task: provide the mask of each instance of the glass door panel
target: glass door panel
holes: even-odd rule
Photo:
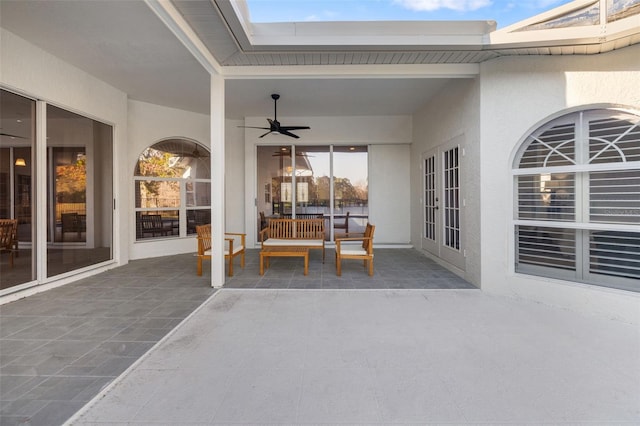
[[[368,218],[368,151],[367,146],[335,146],[333,150],[333,225],[335,234],[352,233],[363,234]]]
[[[48,219],[47,276],[50,277],[112,259],[113,209],[113,139],[111,127],[91,119],[48,105],[47,110],[47,179],[48,196],[47,215]]]
[[[0,246],[0,291],[36,280],[34,240],[36,222],[34,198],[35,194],[35,166],[32,155],[35,142],[35,101],[4,90],[0,90],[0,119],[2,123],[0,134],[0,230],[4,235],[0,240],[4,242]]]
[[[303,147],[296,147],[295,177],[296,185],[296,207],[295,211],[296,215],[321,215],[328,218],[330,213],[330,197],[329,193],[330,173],[330,146],[325,146]]]
[[[291,146],[258,146],[257,151],[257,196],[256,205],[258,214],[258,218],[264,217],[264,221],[259,219],[256,225],[258,231],[262,228],[266,221],[270,217],[278,217],[288,214],[292,214],[292,201],[293,197],[291,191],[293,165],[291,159]]]

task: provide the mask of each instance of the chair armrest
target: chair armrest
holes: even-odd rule
[[[364,232],[350,232],[346,233],[334,233],[334,239],[338,239],[339,238],[341,239],[350,238],[350,237],[351,235],[356,236],[358,236],[360,240],[361,239],[364,237]],[[353,237],[351,237],[351,238],[355,238]]]
[[[268,237],[269,229],[270,228],[266,227],[259,232],[259,241],[261,242],[265,241]],[[264,237],[266,236],[267,238]]]
[[[336,249],[337,253],[340,253],[341,247],[341,243],[347,241],[363,241],[361,242],[374,239],[371,237],[352,237],[350,238],[343,238],[335,239]],[[367,251],[370,255],[372,251],[372,244],[369,244],[369,248]]]
[[[240,241],[241,247],[246,247],[245,241],[246,237],[246,234],[244,233],[237,233],[225,232],[224,236],[240,237]],[[227,240],[232,240],[235,238],[224,238]],[[232,246],[232,244],[230,247],[231,250]]]
[[[228,233],[225,235],[240,236],[240,240],[241,244],[242,247],[246,247],[245,241],[246,239],[246,234],[244,233]]]
[[[349,237],[345,238],[336,238],[335,241],[336,243],[340,241],[359,241],[372,240],[372,237]]]

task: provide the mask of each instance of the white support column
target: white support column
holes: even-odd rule
[[[225,201],[224,197],[225,181],[225,151],[224,147],[225,141],[225,107],[224,103],[225,97],[225,90],[224,79],[220,74],[211,73],[210,102],[211,162],[211,187],[212,235],[211,286],[219,289],[224,285],[225,279],[224,247],[225,217]]]

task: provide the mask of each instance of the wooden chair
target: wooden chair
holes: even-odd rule
[[[343,232],[347,234],[349,233],[349,218],[350,212],[348,211],[347,210],[344,223],[335,223],[334,221],[334,229],[342,229],[346,230]]]
[[[245,264],[245,245],[246,234],[242,233],[225,233],[225,248],[224,253],[225,259],[229,259],[229,268],[228,275],[233,277],[233,259],[237,256],[241,256],[241,267],[244,268]],[[202,261],[206,259],[211,259],[212,246],[211,229],[211,224],[196,226],[197,239],[198,243],[197,260],[197,275],[202,276]],[[235,240],[240,239],[240,244]]]
[[[171,235],[172,229],[165,228],[162,220],[162,216],[158,214],[147,214],[140,216],[140,226],[141,236],[147,233],[151,233],[154,237],[157,233],[161,236]]]
[[[267,220],[263,211],[261,211],[260,213],[259,211],[260,219],[260,231],[268,226]]]
[[[67,233],[72,232],[77,234],[77,240],[80,241],[82,232],[86,232],[86,215],[81,215],[77,213],[73,212],[74,213],[61,213],[61,240],[64,241],[65,235]]]
[[[0,219],[0,253],[9,252],[9,263],[10,267],[13,267],[14,257],[14,252],[17,257],[17,220],[13,219]]]
[[[356,259],[363,260],[364,266],[366,268],[368,264],[368,272],[369,276],[373,276],[373,237],[375,229],[375,226],[367,223],[363,237],[348,237],[335,239],[336,247],[336,272],[337,276],[341,276],[341,261],[344,259]],[[356,242],[361,241],[361,245],[350,244],[347,242]],[[348,244],[342,244],[346,242]]]

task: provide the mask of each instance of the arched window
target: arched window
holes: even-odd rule
[[[135,193],[136,239],[141,240],[153,238],[185,236],[195,234],[195,226],[210,223],[211,214],[210,203],[210,154],[205,148],[190,140],[182,139],[167,139],[146,148],[139,157],[134,173]]]
[[[515,268],[517,272],[575,281],[640,292],[640,116],[618,110],[600,109],[572,113],[551,121],[534,132],[524,141],[514,162],[516,203],[515,210]]]

